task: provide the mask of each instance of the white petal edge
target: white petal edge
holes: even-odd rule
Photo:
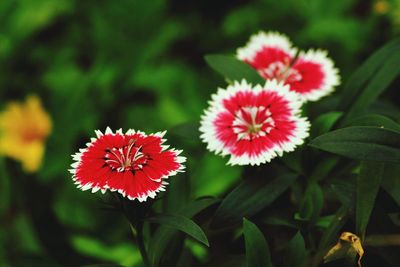
[[[306,93],[301,93],[300,95],[303,101],[316,101],[334,92],[336,86],[340,85],[341,81],[338,69],[334,67],[334,62],[328,56],[327,51],[318,49],[317,50],[311,49],[306,52],[301,51],[298,56],[297,60],[308,62],[312,62],[317,64],[321,66],[325,76],[323,84],[320,88],[315,88],[310,91]]]
[[[199,129],[201,133],[200,137],[203,142],[207,144],[207,149],[218,155],[224,156],[231,155],[227,165],[259,165],[270,161],[277,156],[281,156],[285,152],[291,152],[298,146],[304,143],[304,139],[309,136],[310,122],[305,118],[300,116],[303,101],[297,93],[290,91],[289,86],[275,80],[267,80],[263,88],[259,85],[253,86],[243,79],[241,82],[235,82],[226,88],[219,88],[217,92],[211,96],[212,101],[209,101],[209,107],[201,117],[201,123]],[[250,156],[247,154],[240,156],[233,155],[217,137],[216,130],[213,123],[219,113],[225,111],[222,102],[226,99],[232,97],[240,91],[249,91],[257,93],[263,91],[273,91],[288,100],[288,105],[292,112],[290,120],[296,122],[296,128],[287,142],[282,142],[267,150],[255,156]]]
[[[296,56],[297,49],[293,47],[292,43],[287,36],[282,34],[278,32],[271,31],[267,32],[261,31],[251,36],[247,44],[243,47],[237,49],[236,56],[239,60],[246,61],[252,61],[256,54],[261,50],[266,47],[277,48],[286,52],[292,57]]]

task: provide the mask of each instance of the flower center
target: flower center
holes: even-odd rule
[[[115,148],[117,147],[107,149],[105,156],[105,161],[111,169],[120,172],[129,171],[140,170],[147,161],[147,157],[141,151],[142,147],[138,147],[134,146],[135,142],[135,139],[131,139],[128,144],[120,148]]]
[[[271,115],[270,109],[264,106],[258,107],[243,107],[236,111],[235,116],[232,127],[235,134],[236,132],[238,141],[243,139],[247,140],[251,140],[258,137],[262,136],[266,136],[275,126],[275,122]]]
[[[260,75],[266,79],[271,79],[275,78],[279,81],[285,81],[289,83],[293,82],[297,82],[302,80],[302,76],[300,72],[296,69],[290,67],[289,62],[285,63],[280,61],[277,61],[272,63],[266,68],[259,70]]]

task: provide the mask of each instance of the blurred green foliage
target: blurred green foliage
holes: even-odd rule
[[[98,196],[76,190],[67,171],[71,162],[70,155],[87,142],[95,129],[104,130],[106,126],[125,129],[132,128],[150,132],[172,129],[167,136],[173,145],[184,150],[187,157],[189,178],[185,178],[190,185],[190,198],[208,195],[222,197],[239,181],[242,167],[225,167],[226,160],[206,152],[200,140],[182,137],[177,126],[198,121],[211,93],[224,84],[223,79],[206,66],[203,56],[209,53],[233,54],[237,47],[244,45],[250,35],[260,30],[275,30],[285,33],[301,48],[317,47],[328,49],[345,80],[371,52],[400,32],[399,14],[400,6],[398,1],[386,1],[390,8],[383,13],[376,8],[376,1],[350,0],[325,1],[321,0],[183,1],[154,0],[150,1],[130,0],[113,1],[99,0],[1,0],[0,8],[0,108],[10,100],[22,99],[29,94],[36,94],[40,96],[53,121],[53,131],[48,141],[44,163],[37,175],[25,176],[16,164],[2,158],[0,167],[0,266],[57,266],[67,255],[81,255],[65,265],[108,262],[128,266],[140,266],[140,255],[131,239],[128,224],[111,211],[105,211]],[[201,261],[207,258],[207,252],[197,244],[188,241],[185,245]],[[49,237],[39,228],[50,217],[62,227],[49,230]],[[55,249],[66,248],[60,253],[53,253],[50,246],[55,239],[63,239],[68,243],[56,243]],[[52,216],[37,218],[37,205]],[[317,103],[322,109],[337,98],[333,97]]]

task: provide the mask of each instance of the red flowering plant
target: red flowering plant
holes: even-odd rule
[[[225,229],[243,222],[243,232],[246,254],[243,266],[320,266],[323,261],[328,262],[343,259],[362,266],[363,258],[367,253],[363,246],[379,246],[385,244],[399,245],[398,235],[366,236],[367,228],[381,186],[394,199],[398,199],[398,187],[393,184],[394,177],[398,177],[399,167],[400,155],[398,150],[400,139],[398,123],[382,115],[369,115],[368,107],[400,72],[400,68],[392,69],[395,60],[390,56],[399,46],[399,39],[395,40],[383,47],[362,65],[349,80],[340,95],[330,99],[326,96],[333,94],[341,79],[326,50],[312,49],[304,52],[294,48],[288,37],[276,32],[261,32],[252,36],[245,46],[237,49],[236,55],[207,55],[205,59],[212,68],[224,76],[228,84],[213,94],[207,108],[201,118],[200,132],[202,141],[206,143],[208,149],[218,155],[229,157],[228,165],[247,165],[244,170],[242,183],[226,195],[214,213],[210,225],[211,229]],[[326,214],[327,205],[323,198],[332,199],[326,191],[329,185],[341,206],[335,213]],[[284,206],[274,208],[269,205],[284,193],[290,191]],[[284,227],[294,228],[298,232],[289,239],[276,234]],[[327,104],[334,107],[333,111],[320,108]],[[255,219],[262,229],[249,221],[249,216]],[[353,159],[353,161],[342,161],[337,155]],[[272,241],[273,248],[269,248],[267,240]],[[294,206],[298,211],[290,211]],[[331,152],[326,154],[317,150]],[[283,259],[278,255],[286,255]]]
[[[73,159],[77,161],[71,165],[74,168],[69,171],[73,174],[73,179],[79,188],[86,190],[91,189],[93,194],[99,190],[104,193],[108,190],[117,192],[131,200],[137,199],[140,202],[146,201],[148,197],[154,198],[157,192],[165,190],[165,186],[168,184],[165,180],[169,177],[183,171],[186,158],[178,155],[183,151],[172,149],[168,149],[168,146],[163,145],[165,132],[147,135],[143,132],[130,129],[124,134],[121,129],[113,133],[111,129],[107,128],[104,134],[98,130],[96,132],[97,138],[92,138],[90,142],[87,144],[87,148],[81,149],[79,153],[74,154]]]
[[[99,130],[95,131],[97,138],[93,138],[85,147],[72,156],[75,161],[71,166],[70,172],[77,187],[83,190],[90,190],[94,193],[100,190],[103,194],[107,191],[118,192],[122,197],[118,197],[119,207],[131,223],[132,226],[137,233],[138,245],[142,254],[144,263],[149,266],[150,262],[142,240],[143,221],[150,212],[151,203],[147,205],[142,205],[134,201],[145,202],[149,198],[154,199],[159,191],[164,191],[168,183],[165,179],[184,171],[185,166],[183,164],[186,160],[185,156],[180,156],[182,150],[171,149],[163,143],[167,140],[162,139],[166,132],[160,132],[148,135],[143,132],[130,129],[124,132],[120,129],[114,133],[108,126],[104,133]]]
[[[237,49],[236,57],[252,66],[265,79],[275,79],[289,85],[291,90],[297,93],[306,101],[316,101],[334,91],[335,86],[339,85],[340,79],[338,71],[334,66],[333,62],[327,55],[327,51],[318,49],[314,50],[312,49],[306,52],[295,49],[287,36],[274,32],[261,32],[252,36],[246,46],[241,48]]]
[[[258,165],[268,162],[273,158],[286,152],[293,151],[297,146],[302,144],[307,136],[310,125],[306,118],[300,116],[301,99],[296,93],[289,91],[289,86],[284,85],[276,80],[268,80],[264,86],[258,85],[254,87],[245,81],[235,82],[226,89],[220,89],[212,98],[210,106],[202,117],[200,130],[202,140],[207,143],[207,148],[222,156],[230,155],[229,165]]]
[[[114,206],[124,214],[131,224],[145,266],[188,266],[183,253],[185,243],[175,230],[180,230],[208,247],[208,237],[214,242],[229,240],[230,244],[243,243],[238,237],[237,227],[242,226],[246,256],[240,255],[230,265],[216,255],[226,251],[213,250],[202,259],[210,266],[274,266],[319,266],[323,260],[327,262],[346,257],[356,259],[360,267],[365,253],[363,246],[373,244],[374,240],[365,236],[368,223],[385,169],[392,173],[399,168],[383,164],[387,162],[399,163],[400,125],[382,116],[370,118],[359,117],[368,102],[373,100],[376,80],[369,82],[365,73],[372,74],[368,60],[348,83],[361,95],[346,93],[341,97],[336,111],[319,114],[320,109],[314,109],[314,102],[332,93],[340,83],[338,71],[326,51],[318,49],[305,52],[296,49],[285,35],[273,32],[261,32],[251,37],[246,46],[238,49],[235,56],[214,55],[206,56],[207,63],[226,78],[227,83],[213,93],[207,107],[199,118],[200,123],[181,125],[203,142],[206,149],[219,156],[227,157],[225,169],[243,165],[242,182],[221,198],[201,198],[189,203],[179,203],[187,193],[179,186],[174,188],[175,199],[168,203],[168,213],[157,211],[157,200],[169,196],[160,192],[168,189],[168,179],[180,179],[172,176],[184,171],[186,158],[177,150],[165,145],[164,132],[149,134],[133,130],[113,132],[109,127],[105,132],[95,131],[97,136],[73,156],[72,178],[79,189],[103,192],[111,191],[118,201]],[[324,193],[322,180],[329,178],[333,172],[335,177],[342,175],[351,181],[331,182],[332,190],[337,195],[341,208],[324,215]],[[272,257],[264,233],[247,218],[255,219],[257,223],[279,228],[262,228],[272,234],[275,253]],[[378,57],[383,67],[387,67],[382,55],[399,45],[398,41],[386,46],[371,59],[375,62]],[[287,226],[297,232],[289,238],[286,234],[273,236],[273,231]],[[203,219],[202,228],[192,220],[193,216],[206,211],[209,217]],[[269,205],[280,197],[284,206],[273,209]],[[349,226],[347,219],[355,216],[355,226]],[[344,162],[337,155],[351,158],[356,161]],[[158,223],[162,225],[154,230],[150,223]],[[325,154],[317,149],[337,154]],[[364,92],[360,87],[369,84]],[[288,255],[282,259],[274,255]],[[355,173],[357,181],[351,180]],[[202,262],[196,262],[195,266],[200,266]]]

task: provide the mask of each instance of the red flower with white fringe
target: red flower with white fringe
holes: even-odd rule
[[[282,156],[283,152],[290,152],[303,143],[308,134],[310,125],[306,118],[300,117],[300,110],[302,103],[299,95],[289,90],[289,86],[274,80],[267,80],[264,87],[258,85],[253,87],[244,80],[240,83],[236,82],[225,89],[220,88],[216,94],[212,95],[212,100],[209,107],[202,116],[200,129],[201,133],[201,139],[206,143],[209,150],[223,156],[230,155],[229,165],[257,165],[267,162],[277,156]]]
[[[165,187],[168,183],[164,180],[169,177],[183,171],[184,167],[185,157],[179,156],[181,150],[170,149],[164,145],[165,139],[163,139],[165,132],[147,135],[141,131],[129,130],[124,134],[121,129],[113,133],[110,128],[107,128],[104,134],[100,131],[95,131],[98,138],[92,138],[91,142],[87,143],[87,148],[82,149],[72,157],[76,162],[71,165],[74,168],[69,171],[73,174],[73,179],[80,189],[85,190],[91,189],[93,193],[100,190],[104,193],[108,190],[112,191],[116,191],[132,200],[137,199],[141,202],[146,201],[147,197],[154,198],[159,191],[165,191]]]
[[[237,58],[247,63],[257,70],[262,77],[266,79],[276,79],[290,85],[290,90],[294,91],[300,95],[304,101],[316,101],[325,96],[333,92],[335,87],[340,84],[340,78],[337,70],[332,61],[328,56],[326,51],[320,50],[310,50],[306,52],[301,51],[297,54],[297,50],[286,36],[275,32],[261,32],[252,36],[246,46],[237,50]]]

